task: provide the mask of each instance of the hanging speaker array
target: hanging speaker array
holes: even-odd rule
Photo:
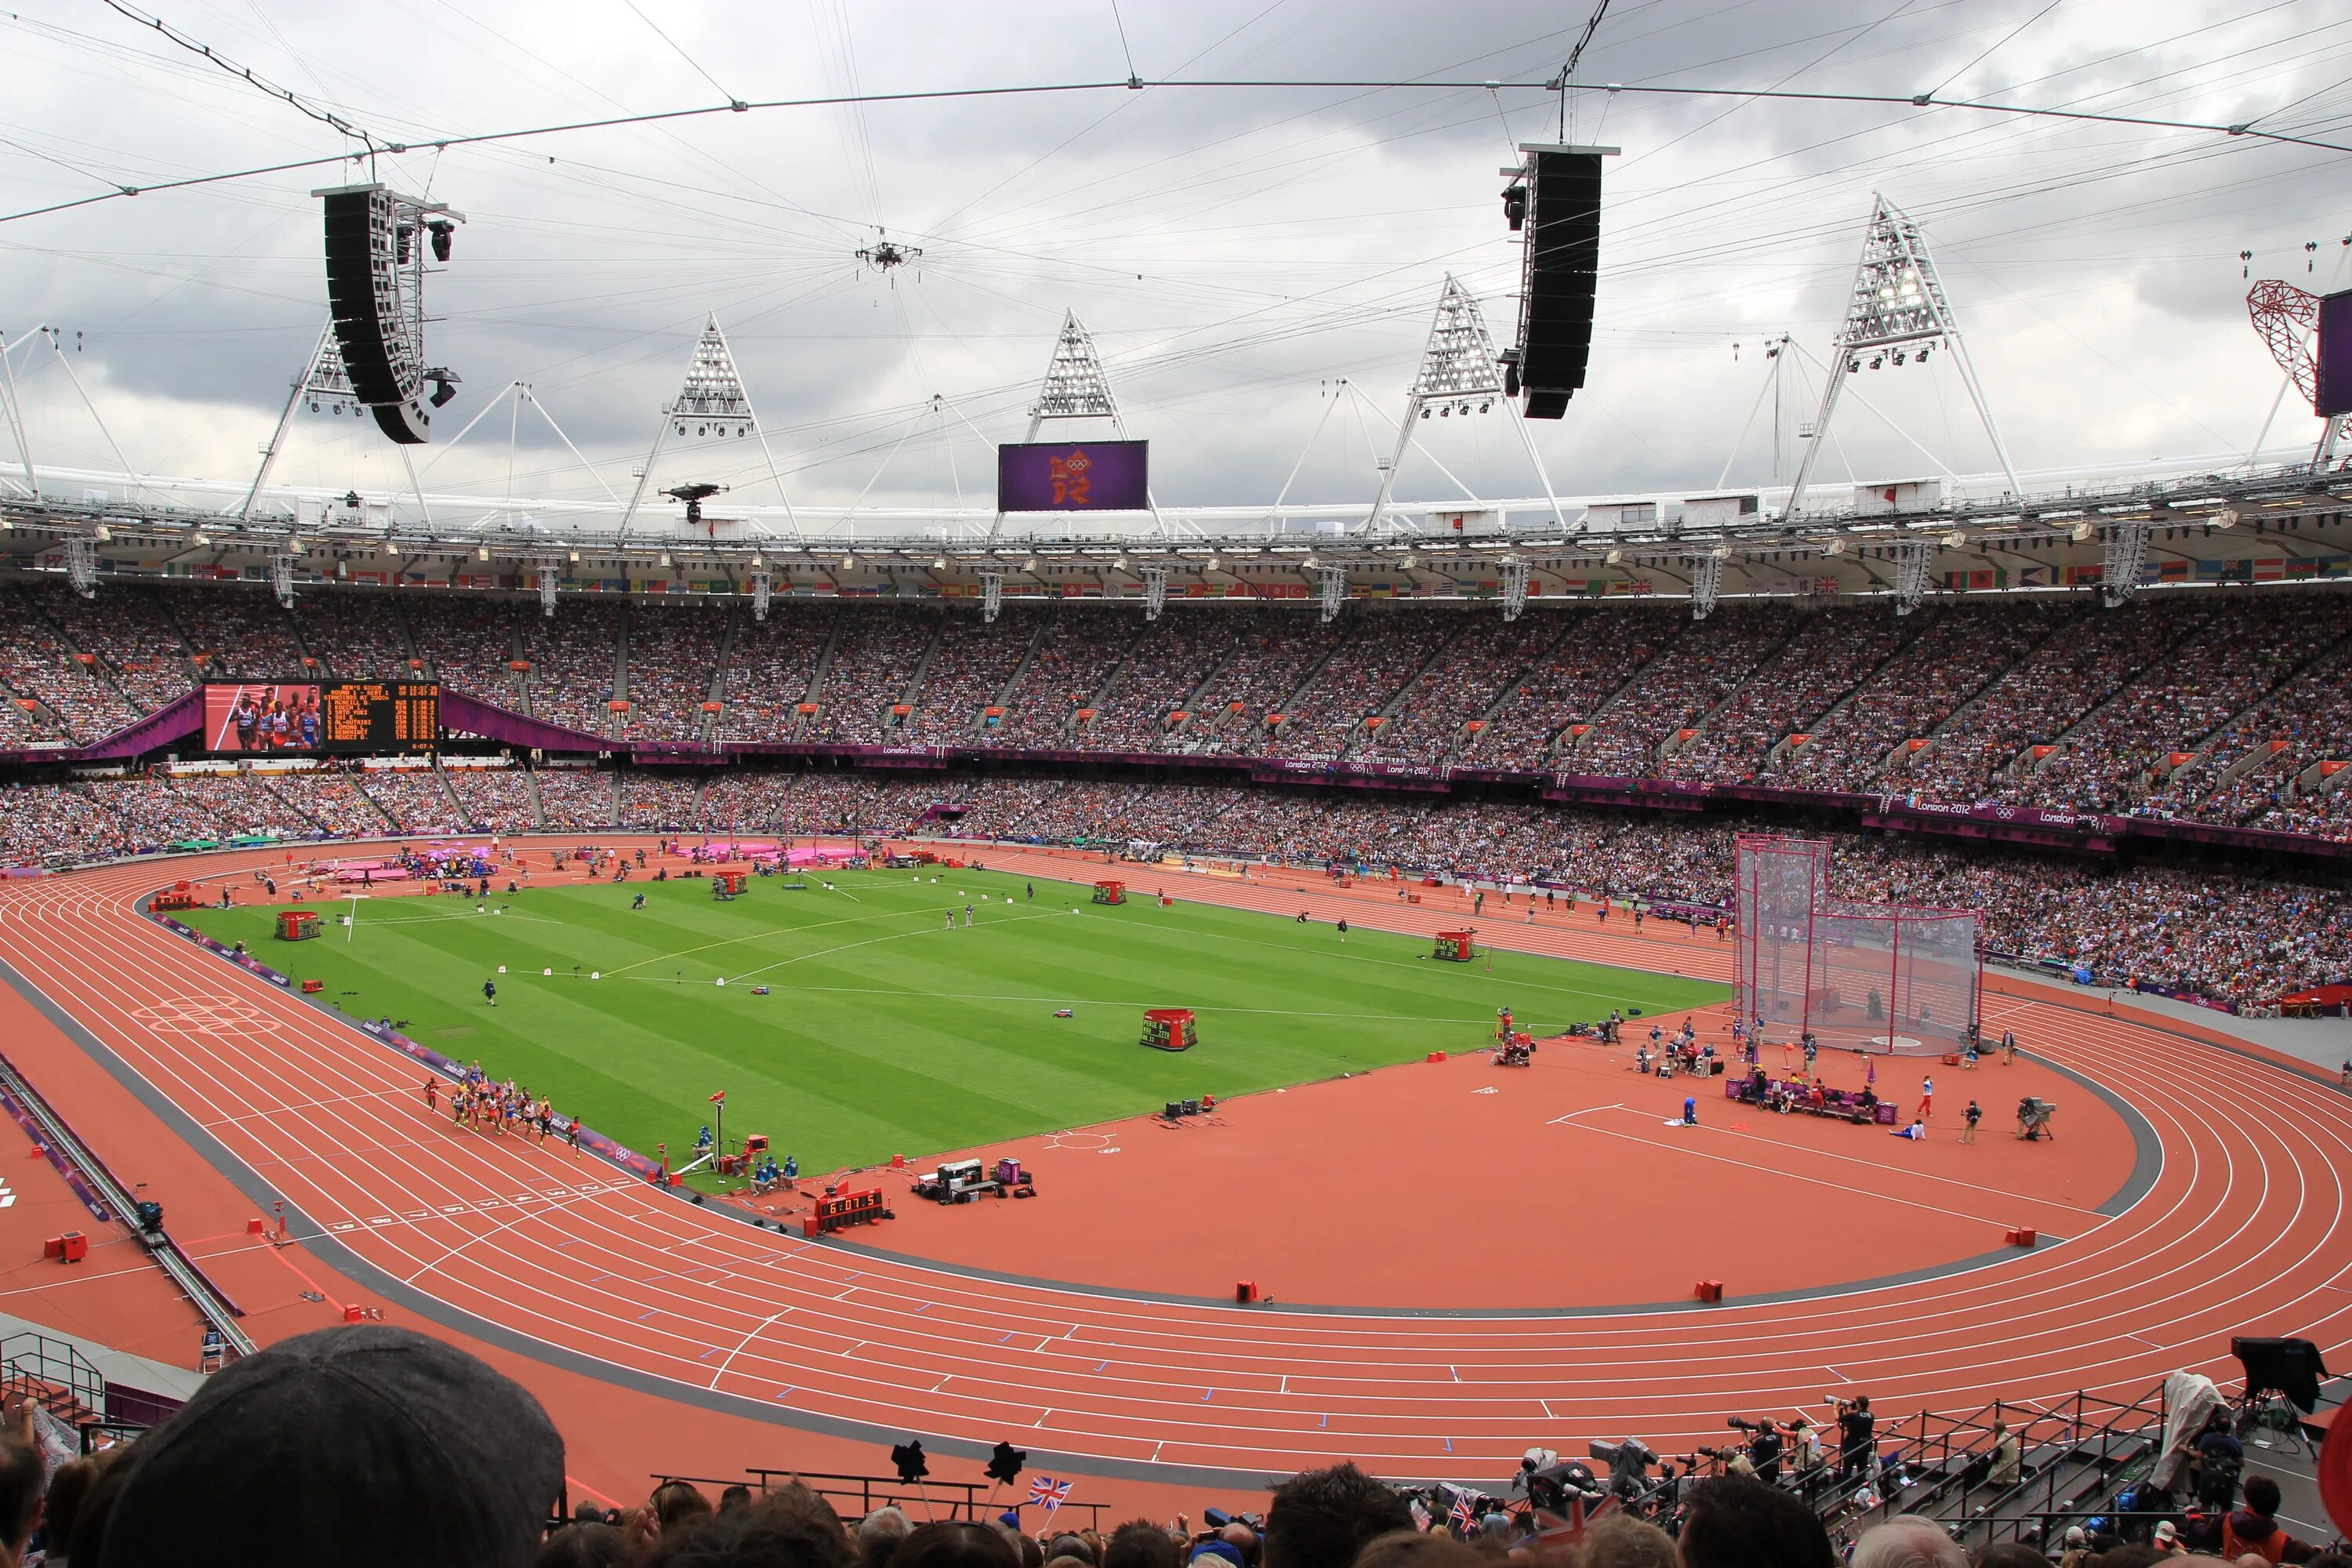
[[[1511,183],[1503,193],[1507,222],[1523,239],[1523,262],[1517,342],[1502,354],[1507,395],[1525,397],[1525,414],[1529,418],[1560,419],[1570,399],[1584,384],[1591,349],[1596,291],[1603,157],[1618,153],[1616,148],[1529,142],[1519,147],[1526,158],[1520,168],[1504,172]]]

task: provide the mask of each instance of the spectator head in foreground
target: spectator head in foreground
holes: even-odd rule
[[[930,1521],[911,1530],[891,1557],[891,1568],[1020,1568],[1024,1554],[995,1527],[968,1522]]]
[[[744,1510],[702,1515],[662,1535],[648,1552],[637,1558],[639,1568],[855,1568],[857,1561],[844,1531],[792,1510],[760,1504]]]
[[[1496,1558],[1441,1531],[1423,1532],[1409,1529],[1381,1535],[1366,1545],[1355,1561],[1354,1568],[1493,1568]]]
[[[137,1444],[108,1516],[100,1557],[85,1568],[151,1568],[162,1564],[257,1568],[335,1563],[341,1568],[398,1568],[424,1561],[456,1568],[518,1568],[530,1562],[564,1479],[562,1442],[539,1403],[525,1390],[466,1352],[403,1329],[366,1324],[301,1334],[243,1360],[213,1376],[187,1405]]]
[[[604,1522],[574,1520],[548,1537],[533,1560],[532,1568],[629,1568],[634,1555],[625,1534],[617,1527]]]
[[[1968,1555],[1939,1524],[1922,1517],[1906,1515],[1890,1519],[1865,1531],[1858,1540],[1851,1560],[1851,1568],[1969,1568]]]
[[[872,1511],[860,1521],[856,1530],[856,1542],[860,1555],[868,1568],[886,1568],[912,1529],[911,1522],[904,1511],[894,1505],[886,1505]]]
[[[2051,1558],[2032,1547],[2019,1542],[2003,1542],[1980,1549],[1974,1560],[1975,1568],[2050,1568]]]
[[[1137,1519],[1118,1527],[1104,1543],[1103,1568],[1182,1568],[1182,1551],[1166,1531],[1146,1520]]]
[[[15,1429],[19,1411],[11,1400],[11,1428],[0,1440],[0,1563],[14,1568],[20,1563],[38,1519],[46,1479],[46,1465],[39,1448]],[[28,1413],[22,1417],[29,1423]]]
[[[1675,1542],[1655,1525],[1621,1513],[1612,1513],[1593,1522],[1581,1535],[1582,1568],[1675,1568],[1676,1552]]]
[[[1822,1522],[1798,1497],[1745,1476],[1710,1478],[1692,1489],[1679,1542],[1682,1568],[1834,1568],[1835,1557]]]
[[[1274,1489],[1265,1525],[1263,1555],[1265,1568],[1350,1568],[1363,1545],[1382,1534],[1415,1528],[1411,1513],[1401,1495],[1348,1462],[1332,1468],[1298,1474]]]

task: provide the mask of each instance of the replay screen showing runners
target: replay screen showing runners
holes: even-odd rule
[[[342,681],[207,683],[204,688],[205,750],[226,756],[422,753],[432,751],[438,740],[438,687],[432,682],[348,680]]]

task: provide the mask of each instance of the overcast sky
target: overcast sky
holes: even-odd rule
[[[515,424],[513,493],[585,498],[627,488],[707,311],[728,330],[795,502],[979,505],[993,482],[989,442],[1015,438],[1065,309],[1092,328],[1163,501],[1220,505],[1297,501],[1369,500],[1444,274],[1459,276],[1507,343],[1519,260],[1496,197],[1511,143],[1559,135],[1561,98],[1538,90],[1167,87],[765,110],[383,158],[376,176],[466,212],[453,263],[428,284],[430,355],[464,376],[463,395],[436,418],[427,487],[502,492],[510,480],[505,408],[451,449],[457,427],[520,380],[601,469],[601,487],[530,409]],[[1530,426],[1560,492],[1707,489],[1772,479],[1771,403],[1734,454],[1781,331],[1824,355],[1875,190],[1925,226],[2017,466],[2040,470],[2249,449],[2281,382],[2245,317],[2243,272],[2341,288],[2352,207],[2346,154],[2229,136],[1893,106],[1606,94],[1606,83],[1957,97],[2263,128],[2352,142],[2352,14],[2336,0],[1613,0],[1578,71],[1570,137],[1622,147],[1607,170],[1597,342],[1589,382],[1560,422]],[[177,29],[384,141],[411,142],[723,101],[1175,78],[1538,82],[1559,70],[1588,11],[1519,0],[1005,0],[1002,4],[460,0],[141,0]],[[59,327],[79,377],[134,468],[226,478],[246,475],[325,315],[316,187],[369,176],[331,164],[0,222],[0,328]],[[11,73],[0,116],[0,211],[348,150],[343,136],[94,0],[33,0],[0,21]],[[1850,405],[1823,468],[1832,482],[1993,466],[1949,358],[1857,382],[1910,440]],[[1436,462],[1486,496],[1539,493],[1517,437],[1501,415],[1431,424],[1399,487],[1411,499],[1457,498]],[[300,419],[280,477],[383,492],[404,483],[397,454],[367,423]],[[119,466],[52,355],[16,353],[37,459],[100,468]],[[775,499],[756,451],[666,454],[658,480],[727,479],[746,501]],[[1783,386],[1783,474],[1819,384],[1810,364]],[[855,259],[882,229],[923,255],[887,278]],[[2271,444],[2311,440],[2318,423],[2289,402]]]

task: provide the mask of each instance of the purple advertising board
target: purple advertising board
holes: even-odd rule
[[[2315,412],[2325,418],[2352,411],[2352,289],[2324,296],[2319,304],[2317,333]]]
[[[1129,511],[1148,510],[1148,442],[1116,440],[1104,442],[1006,444],[999,447],[999,510],[1007,512],[1037,511]]]

